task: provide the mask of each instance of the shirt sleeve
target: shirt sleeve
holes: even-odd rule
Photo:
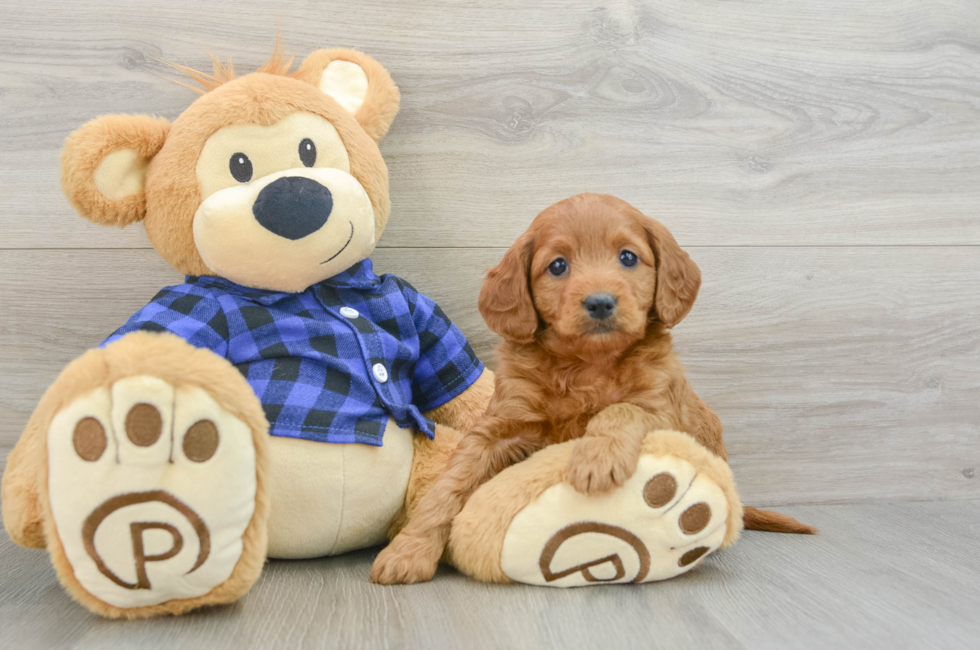
[[[197,347],[208,349],[222,356],[226,356],[229,338],[227,320],[219,302],[208,289],[190,284],[164,288],[144,307],[131,316],[128,321],[105,340],[100,347],[104,347],[129,333],[137,331],[168,332],[176,335]]]
[[[464,335],[431,298],[418,292],[409,284],[403,281],[403,292],[410,308],[418,336],[420,352],[412,383],[413,399],[415,406],[424,412],[439,407],[463,392],[479,378],[484,368],[483,364],[476,356]]]

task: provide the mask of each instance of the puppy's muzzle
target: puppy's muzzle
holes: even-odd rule
[[[582,303],[591,318],[599,320],[603,320],[613,315],[616,309],[617,301],[615,297],[608,293],[596,293],[585,298]]]
[[[252,207],[253,214],[260,225],[276,235],[292,240],[298,240],[319,230],[327,221],[333,208],[333,198],[328,188],[313,179],[297,176],[286,176],[276,180],[261,190]]]

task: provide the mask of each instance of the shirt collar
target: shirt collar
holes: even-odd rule
[[[270,305],[285,297],[296,294],[258,289],[240,285],[224,278],[216,276],[196,276],[188,275],[185,279],[186,283],[219,288],[223,291],[249,299],[264,305]],[[359,262],[342,272],[312,287],[325,285],[340,288],[367,289],[375,287],[380,283],[380,279],[373,271],[373,262],[369,258]]]
[[[324,281],[319,284],[342,288],[368,289],[374,287],[380,283],[380,278],[373,272],[373,263],[369,257],[355,264],[346,270]]]

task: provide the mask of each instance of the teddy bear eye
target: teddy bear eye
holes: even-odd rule
[[[299,149],[299,156],[305,167],[311,167],[315,164],[317,155],[316,146],[310,138],[305,138],[300,142]]]
[[[245,183],[251,180],[253,173],[253,167],[251,161],[244,153],[239,152],[232,155],[229,162],[230,171],[234,179],[241,183]]]

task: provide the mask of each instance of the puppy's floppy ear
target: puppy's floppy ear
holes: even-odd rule
[[[701,274],[699,268],[685,251],[681,249],[667,228],[654,219],[640,215],[651,246],[656,256],[657,268],[657,276],[654,305],[655,316],[668,328],[675,326],[687,315],[693,306],[701,284]]]
[[[538,328],[538,316],[530,293],[529,278],[530,265],[533,256],[534,238],[531,231],[526,231],[509,249],[500,263],[489,271],[482,286],[479,298],[479,309],[489,328],[507,340],[524,343],[531,342]]]
[[[399,91],[385,68],[372,58],[358,51],[341,49],[325,49],[316,51],[309,55],[295,73],[296,77],[316,86],[336,101],[353,116],[376,142],[381,140],[387,132],[398,110],[400,99]]]
[[[170,130],[170,124],[166,119],[143,115],[108,115],[94,119],[78,129],[67,139],[61,155],[61,180],[63,191],[70,202],[82,216],[96,223],[122,227],[144,219],[146,208],[144,189],[145,175],[150,161],[162,147]]]

